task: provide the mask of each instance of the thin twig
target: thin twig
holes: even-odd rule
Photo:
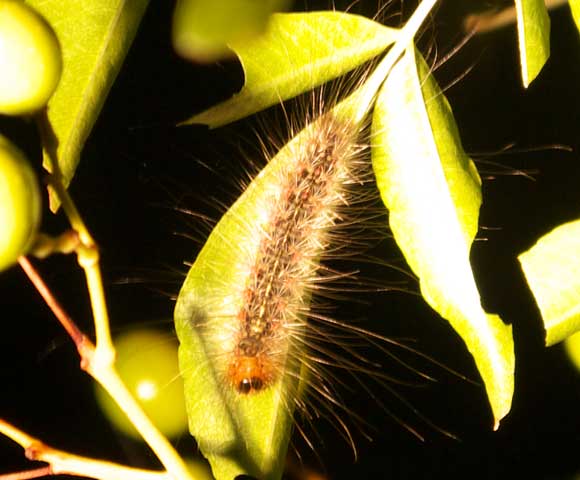
[[[39,478],[52,475],[52,471],[50,466],[46,466],[44,467],[6,474],[0,474],[0,480],[27,480],[32,479]]]
[[[42,233],[38,233],[36,237],[35,242],[29,253],[35,257],[40,259],[45,258],[55,253],[68,254],[75,252],[79,246],[80,242],[78,234],[75,230],[70,229],[55,237]]]
[[[432,12],[438,0],[422,0],[409,19],[398,33],[397,40],[377,66],[365,83],[348,97],[345,102],[350,98],[358,98],[357,104],[361,106],[355,117],[355,121],[359,122],[367,116],[373,104],[373,100],[376,96],[381,86],[384,82],[388,74],[401,56],[412,43],[419,30],[427,18]]]
[[[97,245],[85,224],[72,199],[62,182],[62,177],[57,168],[49,178],[50,183],[58,197],[73,229],[78,233],[81,244],[77,250],[78,262],[85,272],[95,326],[96,346],[95,355],[99,358],[99,362],[108,363],[114,359],[114,350],[110,333],[110,325],[100,269],[100,256]],[[52,163],[57,166],[57,161]]]
[[[6,421],[0,419],[0,432],[20,445],[25,451],[26,457],[31,460],[46,462],[48,466],[26,471],[0,475],[0,480],[23,480],[52,475],[68,474],[101,480],[171,480],[170,473],[133,468],[115,463],[77,455],[50,447],[38,439],[20,430]]]
[[[37,271],[25,256],[20,256],[18,262],[30,280],[71,338],[75,344],[82,360],[86,358],[89,351],[94,350],[92,343],[82,332],[67,313],[54,296]]]
[[[192,479],[183,461],[168,441],[158,430],[144,413],[119,376],[114,365],[114,349],[107,350],[103,347],[95,346],[87,336],[83,334],[59,303],[43,280],[26,257],[19,257],[19,263],[50,308],[73,340],[81,358],[81,368],[89,374],[100,383],[127,416],[158,457],[167,470],[176,478],[183,479]]]
[[[85,245],[95,245],[96,243],[85,224],[72,199],[63,184],[62,175],[58,166],[58,162],[53,160],[53,172],[48,178],[48,182],[61,202],[62,206],[73,229],[78,232],[81,242]]]
[[[95,346],[80,330],[57,302],[44,282],[25,257],[21,257],[20,264],[71,337],[75,343],[81,357],[81,367],[100,383],[127,416],[173,478],[191,480],[191,475],[182,459],[169,442],[159,431],[146,415],[118,375],[114,365],[115,352],[110,333],[110,325],[100,268],[98,248],[63,183],[56,159],[52,158],[52,172],[49,181],[59,199],[72,227],[78,234],[80,242],[76,250],[79,265],[84,269],[91,302],[96,338]]]

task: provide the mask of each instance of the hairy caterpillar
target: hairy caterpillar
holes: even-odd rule
[[[311,296],[310,289],[323,278],[318,273],[319,258],[330,246],[329,233],[339,219],[338,207],[350,204],[346,190],[348,184],[357,182],[352,173],[352,164],[357,152],[355,127],[328,114],[316,121],[316,128],[310,129],[298,145],[292,145],[291,160],[280,174],[278,185],[272,185],[271,204],[264,208],[265,222],[259,226],[249,226],[258,240],[254,255],[245,260],[249,273],[241,294],[243,302],[235,318],[237,324],[226,377],[239,393],[256,392],[271,385],[280,373],[280,366],[283,362],[288,336],[303,336],[297,333],[305,328],[304,317],[309,315],[307,298]]]

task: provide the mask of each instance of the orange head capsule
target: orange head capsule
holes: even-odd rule
[[[229,368],[229,375],[231,383],[238,392],[242,394],[246,394],[255,393],[267,387],[272,382],[272,372],[260,354],[256,356],[236,356],[231,364]]]

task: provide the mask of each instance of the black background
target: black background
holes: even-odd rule
[[[484,306],[513,324],[516,349],[516,387],[512,411],[496,433],[483,389],[429,365],[423,366],[440,381],[421,388],[394,388],[431,420],[454,433],[460,440],[452,440],[430,428],[391,395],[383,399],[403,419],[426,436],[422,443],[390,419],[363,391],[343,392],[347,406],[374,426],[372,443],[355,433],[359,456],[355,462],[349,448],[328,422],[321,421],[313,438],[324,466],[313,465],[331,478],[506,478],[571,479],[580,476],[580,376],[569,363],[561,346],[544,349],[540,318],[517,263],[517,254],[532,246],[535,240],[562,222],[578,218],[580,210],[580,159],[578,155],[580,118],[580,42],[566,6],[552,13],[552,56],[541,75],[526,92],[520,85],[514,27],[474,38],[434,73],[442,87],[450,84],[471,66],[473,70],[447,91],[467,151],[477,159],[484,179],[481,224],[491,228],[482,230],[471,255]],[[169,43],[171,2],[152,2],[125,64],[88,142],[71,191],[100,245],[114,330],[121,331],[131,324],[153,323],[171,334],[172,295],[178,292],[184,260],[191,261],[202,243],[205,230],[189,217],[176,211],[177,206],[216,216],[221,210],[206,199],[217,198],[229,205],[235,198],[235,184],[248,166],[242,151],[253,153],[259,150],[251,121],[210,132],[200,127],[176,128],[174,123],[232,94],[241,84],[240,68],[232,61],[210,66],[193,66],[173,55]],[[91,380],[80,371],[73,346],[17,267],[0,275],[3,333],[0,337],[0,415],[52,445],[76,452],[143,466],[156,466],[147,450],[115,433],[101,415],[93,399]],[[371,306],[356,305],[342,314],[365,318],[386,335],[413,338],[416,348],[473,379],[479,379],[470,357],[457,335],[416,296],[396,293],[383,296]],[[90,332],[90,315],[83,277],[73,258],[55,257],[38,265],[50,286],[80,325]],[[440,57],[462,39],[461,21],[467,12],[481,7],[481,2],[445,1],[422,39],[423,46],[437,45]],[[21,120],[0,119],[3,130],[34,158],[39,152],[34,126]],[[0,473],[28,467],[19,448],[3,437],[0,441]],[[61,218],[46,219],[45,230],[56,233],[66,226]],[[377,2],[362,2],[353,11],[372,14]],[[185,451],[196,449],[191,439],[183,438],[178,445]],[[309,449],[298,439],[295,447],[310,461]],[[512,174],[519,169],[533,172],[533,180]],[[328,7],[327,2],[308,2],[310,9]],[[490,155],[512,144],[502,155]],[[174,232],[193,235],[194,242]],[[391,259],[398,255],[391,246]]]

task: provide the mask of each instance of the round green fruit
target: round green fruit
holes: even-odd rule
[[[162,433],[170,438],[178,437],[187,430],[187,418],[185,407],[183,383],[178,369],[177,350],[177,340],[163,332],[146,329],[136,329],[116,338],[114,343],[117,353],[116,365],[119,374],[130,391],[140,404],[147,415]],[[99,406],[116,429],[133,438],[141,439],[140,435],[119,408],[102,388],[97,386],[96,395]]]
[[[26,254],[36,236],[41,217],[41,194],[35,173],[21,151],[0,134],[0,271],[14,264],[20,256]]]
[[[59,43],[51,27],[37,12],[24,2],[16,0],[0,0],[0,114],[13,115],[20,115],[32,113],[44,107],[53,93],[60,78],[62,67],[61,53]]]

